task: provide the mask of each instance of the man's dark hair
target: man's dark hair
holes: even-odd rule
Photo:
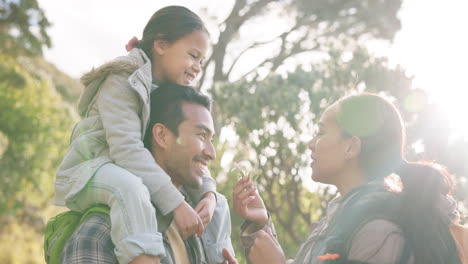
[[[169,83],[163,84],[151,93],[150,119],[146,131],[144,139],[144,146],[149,150],[151,150],[152,144],[152,128],[156,123],[160,123],[164,125],[178,137],[178,126],[186,119],[182,110],[182,102],[192,103],[201,105],[210,110],[211,108],[211,99],[207,96],[199,92],[192,87]]]

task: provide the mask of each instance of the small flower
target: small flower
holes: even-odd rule
[[[242,161],[238,163],[236,162],[232,165],[235,167],[231,169],[230,172],[237,171],[239,172],[237,179],[239,180],[245,177],[247,177],[255,183],[259,175],[257,174],[252,174],[250,170],[246,167],[248,167],[248,162],[246,161]]]
[[[333,253],[335,254],[328,253],[327,254],[320,256],[318,256],[318,260],[322,261],[327,260],[335,260],[339,258],[340,256],[339,254]]]

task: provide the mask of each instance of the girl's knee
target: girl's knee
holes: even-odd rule
[[[94,180],[95,184],[102,186],[102,188],[108,188],[115,198],[126,201],[135,200],[148,201],[146,202],[150,203],[150,196],[148,188],[144,184],[142,180],[138,177],[130,172],[119,167],[114,164],[110,166],[105,166],[96,176],[98,178]]]
[[[141,179],[133,175],[131,176],[133,177],[126,177],[122,179],[117,180],[116,182],[116,186],[118,190],[119,193],[123,196],[122,198],[127,200],[136,199],[141,199],[150,201],[150,197],[148,188],[144,185]]]

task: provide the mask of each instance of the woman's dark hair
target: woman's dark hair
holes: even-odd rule
[[[361,150],[359,161],[367,176],[369,181],[382,180],[391,173],[395,173],[400,176],[403,186],[399,208],[399,223],[414,255],[416,264],[439,263],[458,263],[452,261],[458,258],[456,248],[450,234],[449,227],[451,220],[448,212],[443,212],[440,207],[442,197],[449,195],[453,187],[451,175],[440,165],[427,161],[407,162],[404,156],[405,144],[405,128],[400,113],[392,103],[380,96],[366,93],[346,97],[338,101],[337,123],[346,135],[359,137],[361,141]]]
[[[198,30],[202,30],[209,34],[203,22],[199,16],[187,8],[180,6],[167,6],[156,11],[150,19],[144,29],[142,38],[135,47],[141,48],[150,59],[152,56],[152,48],[155,40],[165,40],[171,43],[180,39],[186,35]]]

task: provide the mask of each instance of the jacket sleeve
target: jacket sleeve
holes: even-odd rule
[[[165,215],[177,207],[184,199],[184,198],[177,188],[173,185],[169,177],[155,161],[152,155],[144,146],[142,139],[142,121],[140,117],[143,103],[136,92],[130,85],[125,77],[120,75],[110,75],[103,83],[96,101],[99,112],[105,132],[107,142],[109,146],[109,154],[114,163],[141,178],[149,190],[153,204]]]
[[[202,180],[203,180],[202,184],[203,185],[198,188],[194,188],[189,186],[184,186],[185,191],[186,191],[189,196],[190,200],[195,201],[193,202],[198,203],[201,199],[203,195],[209,192],[213,192],[213,194],[215,194],[216,199],[218,199],[218,195],[216,192],[216,183],[214,179],[211,176],[210,172],[209,172],[203,176]]]
[[[212,264],[219,263],[224,263],[224,258],[222,252],[223,248],[226,248],[233,256],[235,255],[233,247],[231,241],[231,220],[229,208],[226,198],[222,194],[216,193],[217,201],[216,206],[212,220],[206,227],[204,232],[201,238],[203,242],[208,261],[208,263]]]
[[[241,244],[244,250],[244,254],[247,260],[252,247],[256,239],[258,231],[263,230],[267,233],[269,229],[270,230],[277,241],[278,241],[277,234],[273,223],[270,215],[268,213],[268,220],[267,224],[263,227],[259,229],[256,224],[256,223],[246,220],[244,222],[241,226],[240,229],[240,238]]]

